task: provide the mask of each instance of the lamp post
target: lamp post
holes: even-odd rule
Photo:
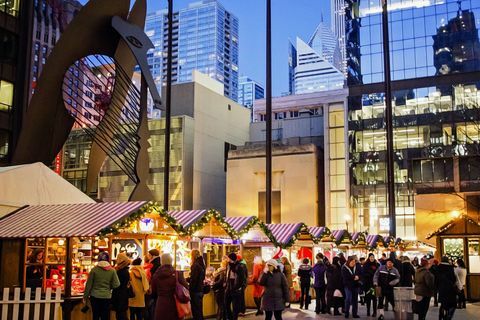
[[[266,88],[265,92],[266,102],[266,208],[265,206],[266,214],[266,222],[267,224],[272,222],[272,211],[271,213],[272,205],[272,121],[271,117],[272,111],[272,79],[271,46],[271,0],[266,0],[266,72]]]
[[[168,0],[168,23],[167,62],[167,71],[166,94],[165,119],[165,133],[164,166],[164,191],[163,208],[168,211],[169,207],[169,184],[170,162],[170,143],[171,121],[171,98],[172,72],[173,32],[173,0]]]
[[[351,216],[347,214],[346,214],[344,218],[345,219],[346,229],[348,233],[349,230],[349,223],[351,220]]]

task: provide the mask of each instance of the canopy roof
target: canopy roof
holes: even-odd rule
[[[383,246],[385,246],[385,244],[383,236],[371,234],[366,237],[367,246],[371,248],[377,248],[379,244]]]
[[[332,236],[333,240],[337,245],[346,244],[351,244],[351,236],[349,232],[346,230],[342,229],[340,230],[336,230],[332,231]]]
[[[0,167],[0,217],[26,205],[42,205],[65,204],[96,203],[96,202],[42,163],[34,163],[32,164],[4,167]]]
[[[0,220],[0,238],[54,237],[91,236],[96,236],[105,229],[113,226],[120,221],[139,211],[147,202],[142,201],[137,202],[113,202],[101,203],[48,205],[30,206],[12,213]]]
[[[325,239],[326,237],[330,237],[331,233],[331,231],[326,227],[308,227],[308,230],[314,239],[319,240]]]
[[[275,246],[283,248],[287,248],[291,247],[303,231],[307,231],[307,227],[302,223],[289,223],[287,224],[266,224],[266,233]]]
[[[229,217],[225,218],[225,222],[229,224],[233,229],[236,233],[240,235],[246,233],[257,223],[258,223],[258,219],[254,216],[244,216],[242,217]]]

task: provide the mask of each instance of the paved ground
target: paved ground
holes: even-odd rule
[[[312,310],[314,310],[314,304],[309,307],[310,310],[300,310],[297,305],[292,304],[292,308],[285,311],[283,315],[283,320],[294,319],[344,319],[344,316],[337,316],[337,317],[326,315],[316,315]],[[480,319],[480,303],[475,304],[467,304],[467,308],[465,309],[456,310],[454,317],[454,319],[465,320],[474,320]],[[438,307],[431,306],[427,315],[427,319],[432,320],[438,320]],[[363,319],[374,319],[374,318],[366,316],[366,308],[363,306],[359,306],[359,316]],[[385,319],[395,319],[393,311],[387,311],[385,314]],[[248,314],[244,319],[253,319],[257,320],[264,319],[264,317],[255,317],[254,314]],[[415,320],[417,317],[415,314]],[[349,319],[352,319],[351,315]],[[405,320],[403,319],[397,319],[400,320]]]

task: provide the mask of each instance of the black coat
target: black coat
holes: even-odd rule
[[[300,282],[302,286],[310,285],[311,279],[313,275],[311,266],[306,264],[303,264],[299,266],[299,268],[297,274],[300,278]]]
[[[266,311],[277,311],[284,310],[285,306],[285,303],[289,302],[289,295],[290,295],[288,286],[287,281],[285,277],[282,272],[277,270],[273,272],[262,273],[260,277],[259,284],[265,287],[265,290],[262,299],[262,309]]]
[[[127,287],[130,279],[129,268],[128,266],[116,271],[120,282],[120,286],[112,290],[112,302],[113,310],[121,312],[128,310],[128,304],[129,300],[128,293],[128,289]]]
[[[415,269],[411,263],[409,262],[403,262],[401,268],[401,270],[399,270],[401,276],[400,283],[400,287],[412,287],[413,285],[413,280],[415,276]]]
[[[197,292],[195,293],[203,292],[203,286],[204,284],[206,267],[204,262],[203,257],[197,257],[197,259],[196,259],[191,267],[190,278],[189,288],[190,292]]]
[[[342,280],[344,287],[350,289],[354,288],[358,288],[360,283],[359,278],[360,280],[360,271],[358,267],[356,266],[352,269],[346,266],[348,265],[344,264],[341,269],[342,276]],[[359,280],[355,280],[355,276],[357,276]]]
[[[336,265],[329,265],[327,269],[327,290],[331,290],[333,291],[337,289],[342,291],[343,287],[341,271],[340,267]]]
[[[245,273],[245,269],[238,261],[233,264],[229,264],[226,275],[226,291],[229,292],[234,292],[243,289],[247,280],[247,274]],[[234,275],[231,274],[233,273]]]
[[[372,262],[368,261],[363,265],[362,272],[362,278],[363,288],[365,292],[367,292],[372,288],[374,287],[373,283],[373,279],[376,272],[380,265],[377,261]]]
[[[436,277],[438,278],[437,284],[438,294],[438,299],[441,304],[447,308],[456,306],[457,289],[456,282],[456,278],[453,265],[446,263],[440,263],[437,267]]]
[[[161,265],[161,258],[159,257],[157,257],[150,262],[153,266],[151,269],[151,275],[153,279],[153,276],[157,270]]]

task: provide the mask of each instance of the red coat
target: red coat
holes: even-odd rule
[[[259,283],[259,279],[263,272],[264,266],[261,264],[254,264],[253,268],[252,281],[254,288],[253,294],[254,298],[260,298],[262,297],[264,288]]]
[[[175,271],[173,267],[164,265],[166,266],[161,266],[153,276],[152,281],[151,287],[153,295],[158,297],[157,298],[155,310],[155,320],[161,320],[165,319],[172,320],[178,320],[179,318],[177,314],[176,304],[174,296],[176,285]]]
[[[145,271],[147,278],[148,282],[151,282],[151,276],[152,278],[151,270],[153,266],[153,264],[149,263],[144,263],[144,266],[143,267]]]

